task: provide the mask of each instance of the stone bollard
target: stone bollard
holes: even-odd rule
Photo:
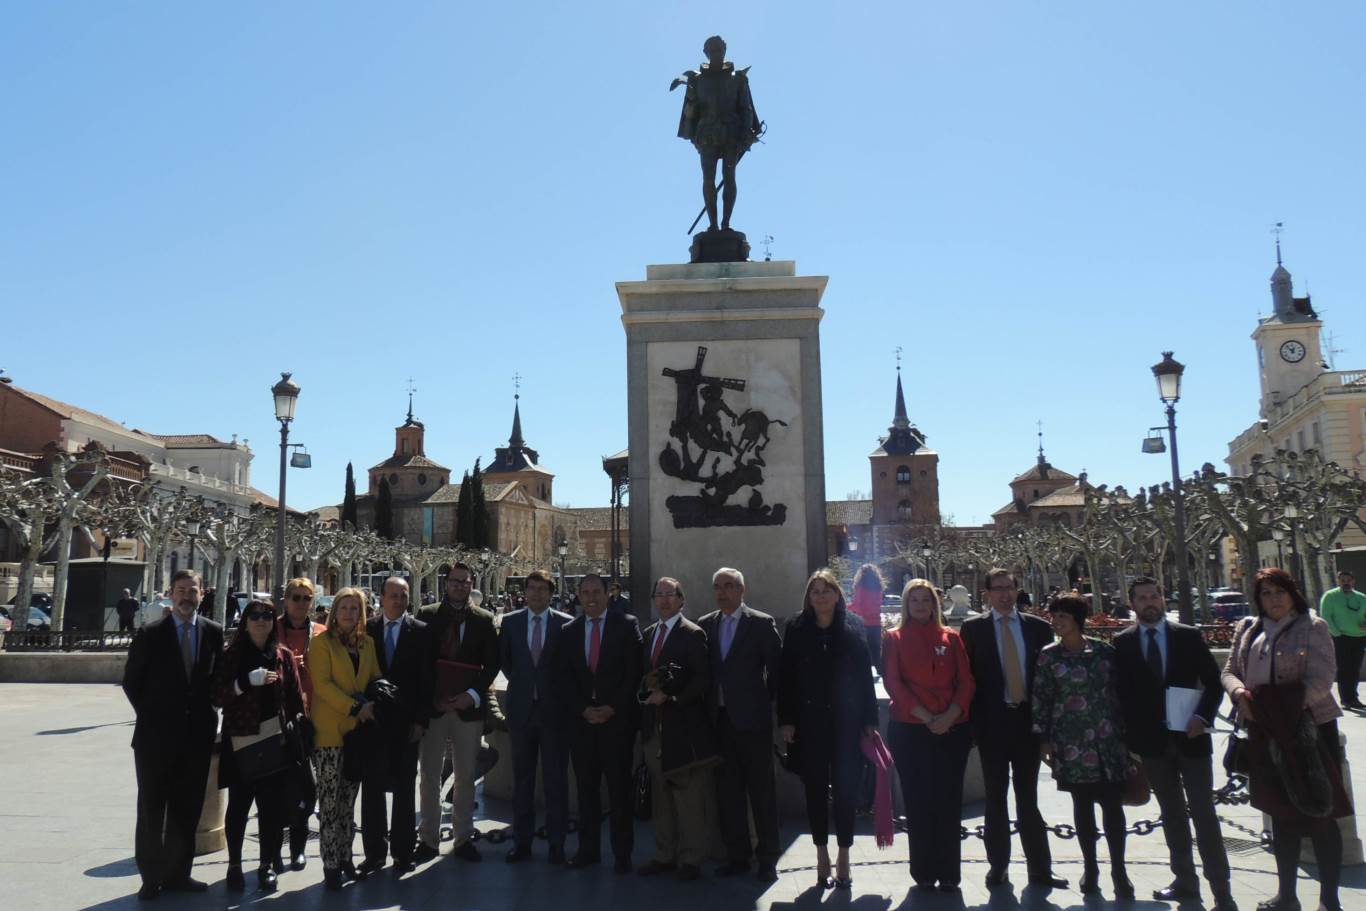
[[[200,856],[225,850],[226,842],[224,826],[225,812],[224,793],[218,786],[218,769],[220,744],[215,742],[205,785],[205,797],[201,814],[195,835],[195,855]]]

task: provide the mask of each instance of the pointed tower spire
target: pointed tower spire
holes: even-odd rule
[[[910,426],[901,379],[901,361],[902,349],[899,345],[896,349],[896,388],[894,418],[891,430],[905,429]]]
[[[509,448],[515,450],[523,448],[525,444],[522,435],[519,407],[521,373],[515,373],[513,378],[514,382],[514,416],[512,430],[509,440]]]
[[[408,395],[408,406],[405,424],[410,425],[415,423],[413,412],[413,395],[416,390],[413,384],[413,378],[409,377],[407,391]]]

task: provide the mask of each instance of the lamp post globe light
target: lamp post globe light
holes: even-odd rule
[[[1156,381],[1160,400],[1166,405],[1167,427],[1170,448],[1176,543],[1178,600],[1180,621],[1188,625],[1194,622],[1190,588],[1184,497],[1180,472],[1176,431],[1175,404],[1180,398],[1182,377],[1185,367],[1174,359],[1172,351],[1164,351],[1162,360],[1151,368]]]
[[[286,507],[286,493],[288,438],[289,425],[294,417],[300,387],[290,380],[291,372],[282,372],[281,379],[271,389],[274,401],[276,419],[280,422],[281,429],[279,487],[275,548],[273,566],[273,595],[278,604],[282,602],[285,576],[285,539],[287,512]]]
[[[185,530],[189,538],[189,548],[187,562],[187,567],[190,571],[194,569],[194,559],[195,555],[196,539],[200,532],[202,526],[198,518],[190,518],[185,525]]]

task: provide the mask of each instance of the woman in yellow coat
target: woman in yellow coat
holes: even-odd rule
[[[365,630],[367,608],[364,590],[347,587],[336,593],[326,624],[326,631],[311,641],[305,661],[313,692],[311,711],[315,732],[315,761],[320,819],[320,837],[325,887],[331,890],[340,889],[343,874],[355,879],[352,850],[357,785],[343,776],[342,738],[359,724],[374,722],[374,706],[365,700],[364,693],[369,683],[381,676],[374,644]]]

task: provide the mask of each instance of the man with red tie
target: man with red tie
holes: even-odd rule
[[[559,659],[563,701],[567,715],[569,749],[577,784],[579,823],[578,851],[567,863],[576,868],[599,863],[601,854],[601,779],[606,776],[611,808],[610,832],[617,874],[632,872],[633,828],[631,762],[637,712],[636,693],[641,678],[642,642],[637,620],[632,615],[607,611],[606,588],[600,575],[591,572],[581,579],[578,594],[583,612],[563,627]]]
[[[656,839],[655,857],[638,869],[642,876],[676,870],[680,881],[700,879],[700,862],[708,852],[705,807],[712,779],[711,767],[721,762],[706,714],[705,701],[711,683],[706,632],[683,616],[684,595],[679,581],[671,577],[662,577],[655,584],[652,597],[658,620],[644,632],[645,670],[641,738],[644,759],[651,776],[652,814]]]

